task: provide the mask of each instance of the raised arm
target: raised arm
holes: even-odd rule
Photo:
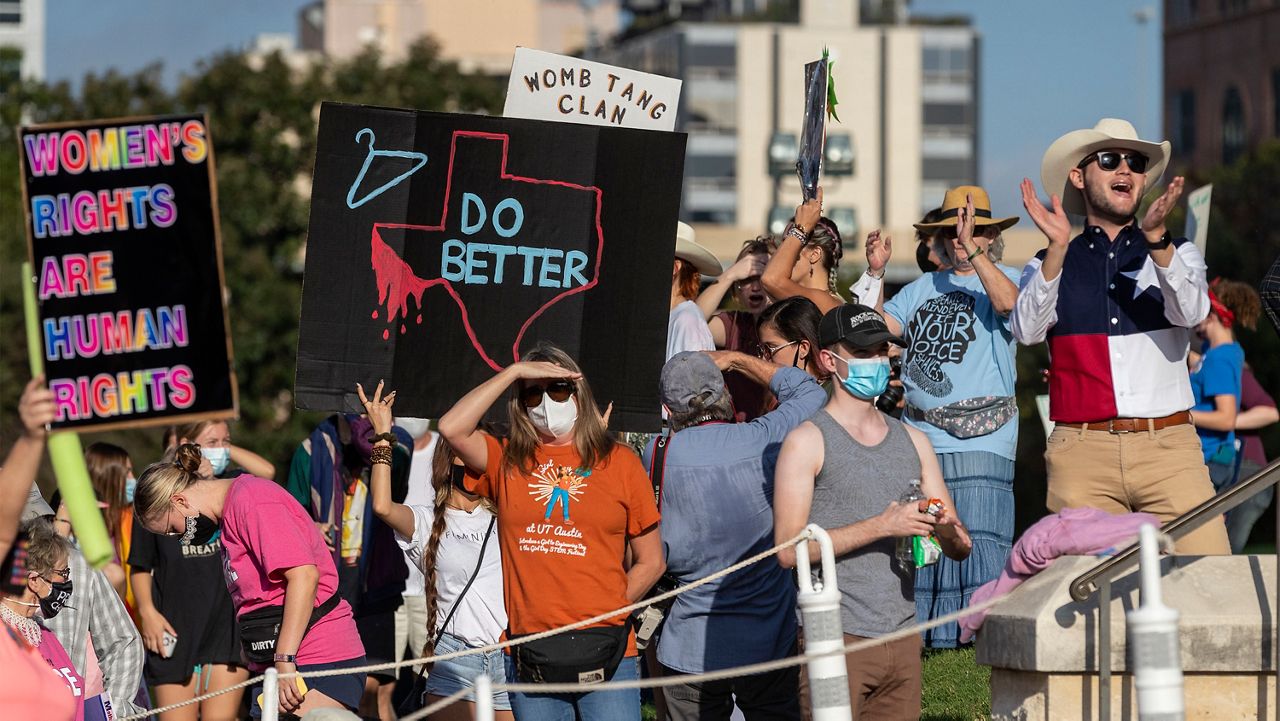
[[[485,412],[500,399],[504,391],[514,382],[521,379],[577,379],[582,375],[549,362],[519,362],[507,367],[465,395],[439,420],[438,430],[464,464],[476,471],[483,471],[488,465],[488,448],[484,433],[478,428]]]
[[[968,194],[965,207],[961,208],[957,218],[957,234],[959,242],[965,249],[970,262],[989,297],[994,310],[1001,316],[1007,316],[1012,312],[1018,296],[1018,288],[993,261],[987,253],[992,240],[984,234],[975,234],[975,217],[972,196]]]
[[[1048,248],[1029,262],[1023,272],[1018,296],[1011,314],[1011,329],[1016,339],[1024,345],[1033,345],[1044,340],[1049,330],[1057,321],[1056,310],[1061,273],[1070,241],[1070,223],[1057,195],[1051,196],[1052,211],[1046,209],[1037,196],[1035,188],[1029,179],[1024,178],[1021,188],[1024,207],[1033,221],[1049,241]]]
[[[53,394],[45,385],[44,375],[40,375],[28,382],[19,401],[19,413],[23,431],[10,449],[0,470],[0,559],[7,554],[17,534],[21,514],[35,480],[45,447],[46,425],[54,420],[54,405]]]
[[[901,325],[895,317],[885,312],[884,307],[885,302],[883,277],[892,253],[892,238],[887,235],[882,235],[880,230],[876,229],[869,234],[866,241],[866,253],[868,269],[864,275],[865,281],[861,278],[857,283],[863,286],[866,298],[859,296],[858,302],[864,305],[871,305],[882,317],[892,334],[901,335],[903,330]]]
[[[826,291],[815,288],[807,288],[792,280],[791,275],[809,236],[821,218],[821,207],[822,189],[819,188],[817,197],[801,204],[796,211],[796,227],[784,235],[777,251],[769,261],[761,277],[761,281],[767,293],[776,300],[797,296],[803,296],[814,302],[823,314],[840,303]],[[806,239],[802,241],[797,232]]]
[[[391,463],[373,463],[370,475],[370,490],[374,513],[403,538],[413,539],[415,528],[414,512],[407,505],[393,502],[391,488]],[[357,393],[371,423],[375,436],[390,432],[393,424],[392,408],[395,400],[395,390],[383,396],[384,383],[380,381],[372,399],[367,398],[361,385],[357,383]],[[383,447],[390,448],[392,444],[387,440],[380,438],[374,442],[374,448]]]
[[[734,263],[701,292],[696,301],[705,318],[711,320],[717,311],[725,296],[732,290],[734,283],[763,273],[767,264],[760,254],[748,254]],[[723,345],[723,327],[721,327],[722,336],[716,336],[714,325],[712,331],[718,347]]]
[[[230,459],[231,463],[258,477],[268,479],[274,479],[276,469],[272,463],[260,455],[248,449],[232,444],[229,450]]]

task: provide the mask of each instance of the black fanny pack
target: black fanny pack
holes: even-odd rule
[[[529,683],[598,683],[611,679],[626,651],[631,626],[629,622],[622,625],[580,629],[520,645],[512,649],[519,681]]]
[[[276,651],[276,643],[283,620],[284,607],[281,605],[262,608],[239,616],[238,621],[243,654],[249,662],[269,665],[273,663]],[[317,622],[338,606],[341,597],[335,593],[321,605],[314,608],[307,625],[307,631]]]

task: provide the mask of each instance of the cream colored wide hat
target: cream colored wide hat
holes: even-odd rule
[[[714,277],[723,272],[723,268],[716,256],[703,246],[695,242],[695,232],[693,228],[684,222],[678,222],[676,238],[675,257],[690,263],[704,276]]]
[[[1168,163],[1171,147],[1167,140],[1157,143],[1139,139],[1133,125],[1124,119],[1103,118],[1093,128],[1072,131],[1055,140],[1042,158],[1041,181],[1047,193],[1059,195],[1065,211],[1078,215],[1086,214],[1082,192],[1069,183],[1069,172],[1091,153],[1107,149],[1128,149],[1142,153],[1150,159],[1146,177],[1145,191],[1150,191],[1159,183]]]

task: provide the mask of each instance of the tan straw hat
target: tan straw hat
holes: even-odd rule
[[[699,273],[705,276],[714,277],[723,272],[723,268],[716,256],[703,246],[695,242],[695,232],[693,228],[684,222],[678,222],[676,238],[675,257],[691,263]]]
[[[1042,159],[1041,179],[1046,192],[1059,195],[1065,211],[1078,215],[1086,214],[1082,192],[1069,183],[1069,171],[1092,153],[1102,150],[1113,149],[1134,150],[1147,156],[1149,162],[1147,171],[1145,188],[1149,190],[1159,183],[1168,163],[1171,147],[1167,140],[1157,143],[1139,139],[1133,125],[1126,120],[1105,117],[1092,128],[1072,131],[1054,140]]]
[[[974,223],[976,227],[981,227],[995,225],[1004,230],[1018,222],[1019,217],[993,218],[989,196],[983,188],[978,186],[961,186],[947,190],[941,208],[942,219],[936,222],[913,224],[916,229],[926,231],[955,227],[960,208],[966,207],[967,199],[971,195],[974,207]]]

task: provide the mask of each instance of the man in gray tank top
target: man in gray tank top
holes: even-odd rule
[[[897,538],[935,535],[947,557],[961,561],[971,552],[971,540],[957,516],[932,447],[925,434],[877,411],[873,401],[888,386],[888,343],[904,345],[871,307],[845,304],[826,313],[819,326],[819,364],[839,386],[825,407],[787,436],[776,464],[774,513],[776,543],[793,537],[809,522],[815,523],[830,532],[837,558],[837,582],[841,591],[841,616],[846,643],[883,636],[910,626],[915,622],[914,575],[894,564]],[[846,656],[854,719],[919,719],[921,686],[920,637],[915,635]],[[945,509],[936,517],[923,511],[922,505],[897,503],[912,481],[919,479],[924,496],[941,500]],[[796,562],[793,548],[778,554],[781,564],[790,567]]]

